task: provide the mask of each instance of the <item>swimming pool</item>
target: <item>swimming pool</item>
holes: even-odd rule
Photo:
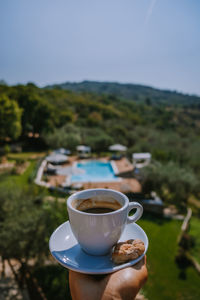
[[[97,160],[90,160],[92,161],[88,161],[77,163],[76,166],[77,169],[83,170],[84,171],[79,173],[81,174],[75,174],[71,176],[71,182],[97,182],[116,181],[120,179],[114,174],[114,172],[112,166],[110,162],[105,162]]]

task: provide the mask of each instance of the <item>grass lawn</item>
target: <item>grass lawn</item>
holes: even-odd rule
[[[181,225],[181,221],[168,221],[160,219],[156,217],[150,217],[144,216],[138,223],[147,233],[149,240],[149,248],[147,254],[147,261],[149,276],[148,281],[142,291],[148,300],[195,300],[200,299],[200,278],[196,271],[192,267],[188,267],[185,271],[179,269],[175,262],[175,258],[177,251],[177,237],[179,233]],[[68,283],[67,285],[68,277],[68,271],[57,264],[56,265],[42,268],[38,271],[37,277],[48,299],[51,300],[56,299],[61,300],[65,298],[71,300]]]
[[[22,152],[18,153],[9,153],[7,156],[8,159],[14,160],[21,159],[28,160],[33,159],[37,159],[45,156],[47,154],[44,152]]]
[[[192,256],[196,259],[199,264],[200,264],[200,219],[199,219],[196,217],[192,217],[190,223],[190,225],[189,234],[194,238],[195,244],[193,248],[191,248],[190,252]]]
[[[29,182],[29,178],[30,178],[35,174],[33,174],[35,171],[37,162],[35,161],[30,161],[30,164],[26,170],[22,175],[6,174],[1,174],[0,177],[0,186],[5,186],[3,187],[8,188],[14,185],[16,185],[22,187],[25,185],[30,184]]]
[[[145,231],[149,239],[149,248],[147,254],[147,260],[149,275],[148,280],[143,290],[148,300],[195,300],[200,299],[200,277],[192,266],[184,270],[179,268],[175,262],[175,257],[177,253],[177,238],[179,234],[181,226],[181,221],[171,221],[152,216],[144,215],[138,223]],[[63,295],[68,295],[65,299],[69,299],[69,288],[66,289],[67,277],[67,271],[60,266],[57,265],[48,269],[50,273],[46,281],[46,287],[50,290],[52,295],[56,294],[58,300],[63,298]],[[22,175],[2,174],[0,177],[0,187],[11,188],[15,185],[22,187],[33,184],[30,179],[34,180],[37,161],[31,159],[30,164],[26,170]],[[196,237],[196,246],[190,251],[200,262],[200,256],[199,252],[200,246],[200,221],[196,218],[192,217],[190,230],[190,234]],[[58,296],[58,290],[64,289]],[[55,299],[48,295],[49,299]],[[46,272],[46,267],[42,272]],[[52,291],[50,288],[52,285]],[[43,287],[45,292],[45,287]]]
[[[200,299],[200,278],[196,271],[191,267],[189,267],[183,272],[181,277],[181,271],[175,262],[175,258],[177,251],[177,237],[179,233],[181,225],[181,221],[170,221],[159,219],[156,217],[144,217],[137,223],[143,228],[147,234],[149,239],[149,248],[147,254],[147,260],[149,275],[148,280],[144,288],[144,293],[149,300],[157,300],[194,299]]]

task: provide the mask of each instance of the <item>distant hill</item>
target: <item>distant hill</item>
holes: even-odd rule
[[[2,79],[0,79],[0,85],[7,85],[7,83]]]
[[[143,102],[148,102],[154,104],[161,104],[161,103],[170,105],[173,104],[177,104],[188,105],[200,103],[200,97],[198,96],[179,93],[175,91],[163,90],[158,89],[147,86],[134,84],[124,84],[113,82],[106,82],[88,81],[84,81],[78,83],[68,82],[60,84],[46,86],[45,88],[50,89],[54,88],[73,91],[78,92],[86,92],[98,94],[103,94],[116,96],[119,98],[133,100]]]

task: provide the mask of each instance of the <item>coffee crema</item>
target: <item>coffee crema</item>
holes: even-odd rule
[[[119,202],[112,198],[107,198],[103,197],[106,198],[103,200],[94,198],[84,199],[79,200],[75,202],[73,206],[78,210],[87,213],[96,214],[100,214],[109,213],[117,210],[121,208],[122,206]]]

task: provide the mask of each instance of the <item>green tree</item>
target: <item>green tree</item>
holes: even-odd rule
[[[8,188],[4,187],[1,187],[0,192],[0,204],[1,208],[0,219],[0,240],[4,242],[0,244],[0,254],[6,259],[15,258],[21,263],[27,263],[30,258],[41,259],[44,253],[47,253],[47,245],[46,236],[48,236],[48,228],[46,228],[47,214],[42,204],[42,195],[39,194],[37,188],[30,188],[22,189],[13,186]]]
[[[21,126],[21,121],[22,109],[20,109],[16,101],[10,99],[5,95],[1,95],[0,98],[0,139],[3,140],[7,137],[11,138],[12,139],[16,139],[20,136],[22,127]]]
[[[42,133],[43,131],[47,131],[52,130],[52,129],[54,125],[53,108],[52,107],[49,103],[44,100],[44,98],[36,94],[31,90],[24,92],[23,94],[19,96],[18,102],[21,106],[23,109],[22,121],[23,129],[23,133],[26,134],[31,131],[31,132],[38,133]]]
[[[100,113],[95,111],[91,113],[90,113],[87,119],[89,127],[90,126],[96,126],[101,123],[102,119],[102,117]]]
[[[113,143],[113,141],[112,137],[105,133],[101,130],[99,130],[94,132],[98,133],[96,134],[88,135],[85,140],[85,143],[91,147],[93,151],[108,151],[108,147]]]
[[[187,202],[188,198],[190,194],[195,193],[199,190],[197,177],[191,169],[179,167],[178,165],[172,161],[164,164],[157,162],[151,163],[148,167],[144,168],[142,172],[143,176],[143,186],[144,192],[148,193],[154,189],[162,198],[166,202],[172,203],[180,207],[184,207]]]
[[[0,242],[0,255],[3,260],[7,260],[10,266],[13,267],[12,259],[14,258],[17,262],[18,268],[13,272],[20,287],[23,289],[24,283],[27,283],[27,275],[33,274],[34,270],[44,265],[44,260],[49,257],[49,249],[48,244],[50,235],[56,227],[67,219],[67,213],[64,204],[57,201],[51,202],[46,202],[42,190],[36,186],[26,186],[23,189],[16,185],[11,184],[0,187]]]
[[[43,136],[48,146],[55,149],[56,148],[64,147],[73,150],[75,150],[76,146],[81,143],[81,137],[80,133],[79,128],[72,124],[68,124],[60,128],[54,129],[54,131],[47,134],[44,134]]]

